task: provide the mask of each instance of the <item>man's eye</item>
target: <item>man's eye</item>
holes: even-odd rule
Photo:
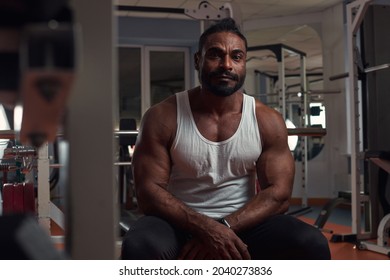
[[[236,54],[231,57],[235,60],[241,60],[245,57],[241,54]]]
[[[214,58],[218,58],[219,56],[220,55],[216,52],[210,52],[208,55],[209,57]]]

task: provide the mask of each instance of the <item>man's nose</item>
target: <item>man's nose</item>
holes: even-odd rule
[[[231,70],[232,68],[232,61],[229,55],[226,55],[221,59],[220,66],[223,68],[227,70]]]

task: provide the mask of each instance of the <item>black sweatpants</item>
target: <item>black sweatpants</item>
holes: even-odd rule
[[[238,235],[247,246],[252,259],[285,260],[294,259],[298,260],[321,259],[330,259],[330,253],[327,239],[324,236],[319,230],[308,224],[292,216],[286,215],[278,215],[268,219],[257,226]],[[122,259],[144,260],[151,259],[176,259],[182,247],[186,241],[189,235],[173,227],[164,220],[153,216],[144,216],[134,223],[124,237],[122,245]]]

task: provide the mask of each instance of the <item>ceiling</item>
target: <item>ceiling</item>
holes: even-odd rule
[[[209,0],[208,3],[217,9],[227,4],[233,8],[233,17],[238,19],[241,23],[242,29],[248,40],[249,46],[261,46],[275,44],[283,44],[300,51],[306,54],[306,73],[322,73],[322,54],[321,41],[316,29],[319,25],[321,14],[326,9],[343,2],[343,0],[232,0],[228,1],[224,0]],[[206,1],[192,0],[116,0],[117,5],[148,7],[175,8],[194,10],[198,9],[201,3]],[[251,51],[248,55],[249,59],[248,63],[248,67],[272,74],[277,74],[277,64],[273,53],[266,50],[260,51]],[[185,18],[191,20],[188,16],[171,13],[146,13],[123,11],[117,13],[124,16],[134,16],[168,18]],[[299,72],[299,61],[298,56],[291,56],[285,60],[285,65],[286,73],[295,73]]]

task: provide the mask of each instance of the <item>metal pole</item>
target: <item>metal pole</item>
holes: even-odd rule
[[[349,117],[350,125],[351,173],[351,195],[352,229],[352,233],[357,235],[358,240],[362,236],[361,231],[361,216],[360,218],[361,202],[362,202],[360,193],[361,187],[361,173],[359,161],[360,148],[359,150],[360,143],[359,110],[357,61],[354,56],[356,43],[356,35],[357,33],[368,5],[373,0],[359,0],[347,4],[347,37],[348,59],[348,81],[350,94],[348,95],[349,99],[349,109],[350,113]]]
[[[302,136],[303,140],[301,145],[302,153],[302,207],[307,207],[308,205],[307,197],[308,189],[308,136]],[[310,121],[310,117],[308,113],[308,94],[306,80],[306,60],[305,56],[300,55],[301,79],[301,88],[303,99],[303,110],[302,114],[303,122],[303,128],[307,128]]]
[[[283,46],[280,51],[281,53],[280,60],[278,63],[278,69],[279,89],[279,107],[280,113],[281,113],[284,120],[286,120],[286,101],[285,90],[286,92],[285,85],[285,74],[284,55],[284,51]]]
[[[45,143],[39,148],[38,153],[37,167],[38,173],[38,189],[37,193],[38,209],[38,220],[41,225],[50,232],[50,209],[51,205],[50,196],[50,186],[49,181],[50,173],[48,151],[48,143]]]

